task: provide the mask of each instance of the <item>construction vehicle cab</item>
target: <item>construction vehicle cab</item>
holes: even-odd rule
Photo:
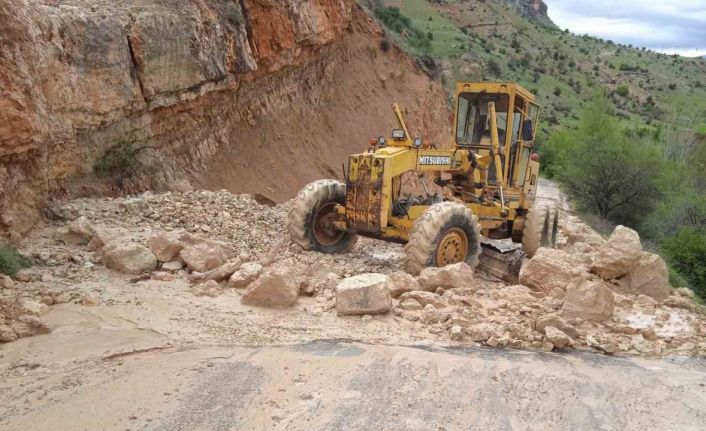
[[[298,195],[290,216],[290,233],[292,240],[304,248],[328,252],[348,251],[357,234],[405,243],[409,271],[415,273],[427,266],[442,266],[463,261],[473,266],[478,264],[482,237],[497,239],[511,238],[516,242],[522,242],[526,253],[530,255],[543,243],[549,243],[550,215],[546,209],[533,208],[539,168],[538,158],[532,154],[539,110],[531,93],[515,83],[479,83],[457,83],[454,116],[454,141],[442,149],[428,142],[422,135],[412,137],[397,104],[392,107],[400,127],[391,131],[390,138],[382,136],[371,140],[367,152],[351,155],[345,173],[345,184],[332,180],[320,180],[306,186]],[[420,176],[424,192],[414,193],[404,175],[410,171]],[[433,184],[427,182],[425,178],[433,178]]]

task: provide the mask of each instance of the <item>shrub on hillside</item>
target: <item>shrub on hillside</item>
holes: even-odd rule
[[[675,236],[664,241],[662,247],[664,253],[669,263],[683,276],[687,279],[690,285],[701,298],[706,299],[706,233],[692,229],[686,228],[680,230]]]
[[[0,273],[5,274],[13,277],[20,269],[28,267],[31,265],[31,261],[27,258],[19,254],[13,247],[0,245]]]
[[[622,97],[625,98],[629,96],[629,89],[626,85],[622,85],[616,88],[616,94],[617,94]]]

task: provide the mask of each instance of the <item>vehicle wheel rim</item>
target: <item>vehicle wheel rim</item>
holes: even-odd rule
[[[316,240],[319,244],[328,246],[337,244],[346,232],[335,229],[333,223],[336,217],[335,208],[336,204],[334,201],[321,206],[314,215],[313,232]]]
[[[436,254],[436,262],[439,267],[465,261],[468,254],[468,237],[465,231],[459,228],[452,228],[446,232],[439,243]]]

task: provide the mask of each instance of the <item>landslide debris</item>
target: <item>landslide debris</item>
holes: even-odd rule
[[[345,336],[345,330],[360,338],[381,336],[432,343],[483,344],[487,346],[545,350],[583,349],[609,354],[652,355],[676,354],[706,356],[706,316],[688,288],[672,289],[667,283],[666,267],[658,256],[643,251],[635,232],[620,225],[607,241],[575,217],[561,215],[559,250],[541,249],[522,268],[519,285],[510,285],[461,264],[423,270],[417,278],[405,273],[403,249],[398,245],[363,238],[351,253],[332,255],[304,251],[288,242],[285,230],[289,203],[272,206],[260,205],[253,197],[225,192],[198,191],[181,193],[146,194],[122,199],[81,199],[57,203],[51,210],[62,218],[28,238],[22,249],[42,264],[21,273],[23,281],[5,280],[10,286],[3,289],[3,298],[51,305],[70,301],[78,304],[111,306],[102,294],[115,288],[110,276],[140,284],[144,281],[162,282],[195,298],[216,301],[233,296],[257,317],[254,321],[243,314],[244,324],[261,341],[305,337]],[[41,312],[29,313],[27,308],[13,314],[0,329],[4,341],[13,339],[10,322],[16,335],[45,331],[34,324]],[[145,264],[110,265],[115,271],[106,270],[103,263],[114,242],[129,249],[119,255]],[[220,314],[209,312],[204,327],[219,335]],[[97,288],[89,295],[84,288],[88,281]],[[280,314],[273,308],[288,308],[296,311]],[[201,307],[180,299],[184,307]],[[297,334],[301,325],[308,325],[305,334]]]

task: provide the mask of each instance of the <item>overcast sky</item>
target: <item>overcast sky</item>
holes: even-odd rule
[[[687,56],[706,56],[706,0],[544,0],[548,7],[548,13],[553,22],[563,29],[567,28],[577,34],[588,34],[626,44],[630,44],[640,47],[645,46],[654,50],[667,53],[676,53]]]

